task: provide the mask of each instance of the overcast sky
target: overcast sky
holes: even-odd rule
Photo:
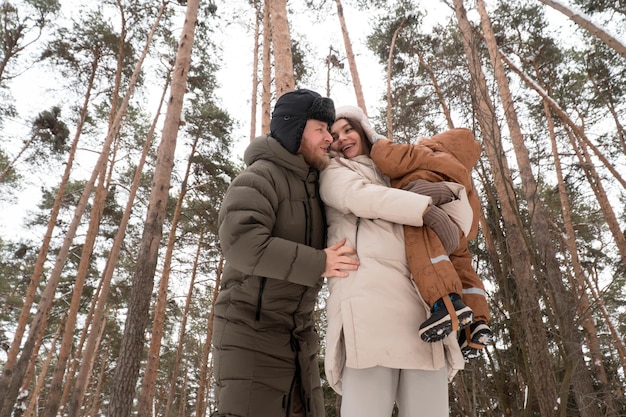
[[[220,3],[218,11],[220,15],[222,55],[220,59],[221,68],[216,77],[220,86],[217,92],[223,106],[236,121],[237,127],[233,134],[237,144],[233,152],[235,158],[240,159],[249,140],[250,122],[250,105],[253,39],[253,11],[245,0],[231,1]],[[302,49],[309,51],[306,58],[310,66],[310,80],[303,86],[324,94],[326,87],[326,69],[324,61],[332,44],[339,52],[340,57],[346,57],[334,1],[326,1],[330,9],[319,19],[311,13],[301,11],[289,15],[292,37],[300,40]],[[384,104],[379,100],[384,94],[386,86],[385,75],[386,70],[365,46],[366,38],[377,23],[376,17],[370,12],[361,12],[349,6],[352,1],[345,1],[344,13],[356,58],[359,73],[369,114],[374,114],[376,109]],[[7,121],[4,134],[13,134],[19,144],[29,128],[27,120],[59,101],[59,92],[50,91],[51,83],[44,70],[35,68],[27,71],[12,82],[12,91],[21,120]],[[39,186],[47,178],[28,178],[24,193],[19,196],[20,205],[0,204],[0,229],[13,228],[20,223],[25,208],[34,207],[40,200]],[[343,75],[334,72],[330,95],[336,105],[357,104],[351,83],[347,63]],[[452,13],[441,1],[422,2],[427,13],[426,22],[446,21]],[[61,0],[66,15],[77,14],[76,0]],[[89,176],[93,167],[88,161],[80,160],[74,170],[84,169],[84,175]],[[155,112],[160,90],[154,94],[154,102],[145,103],[145,111]],[[290,1],[290,8],[303,7],[301,2]],[[257,119],[257,134],[261,134],[260,125],[259,115]],[[181,7],[181,26],[184,11]],[[262,109],[259,103],[258,112]]]

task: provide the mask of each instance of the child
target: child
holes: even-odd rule
[[[477,234],[480,204],[471,180],[470,172],[480,156],[481,148],[471,131],[463,128],[456,128],[434,136],[422,139],[416,144],[397,144],[385,139],[377,140],[372,148],[371,157],[383,174],[390,178],[392,186],[428,195],[430,184],[443,181],[458,183],[464,186],[473,212],[473,222],[470,230],[460,234],[460,244],[452,251],[443,247],[439,238],[430,227],[415,228],[405,225],[405,237],[409,267],[419,290],[426,302],[432,306],[432,316],[419,328],[422,339],[431,342],[444,338],[457,326],[453,317],[464,313],[463,304],[458,302],[458,280],[462,285],[461,296],[463,302],[473,310],[473,323],[461,331],[459,341],[466,360],[476,358],[492,337],[492,333],[488,325],[490,318],[484,285],[473,268],[466,240],[475,238]],[[438,208],[437,203],[446,203],[439,198],[433,201],[433,210]],[[465,323],[461,322],[458,327],[462,328]]]

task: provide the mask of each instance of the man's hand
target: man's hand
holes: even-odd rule
[[[346,256],[356,254],[356,249],[346,246],[345,245],[346,239],[344,239],[325,249],[324,250],[327,256],[326,261],[326,268],[322,275],[324,277],[346,277],[350,274],[346,271],[353,271],[358,269],[359,264],[359,260]]]

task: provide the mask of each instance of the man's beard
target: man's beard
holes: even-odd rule
[[[303,154],[303,156],[308,165],[317,170],[320,171],[324,169],[329,165],[330,161],[330,155],[326,154],[322,156],[315,155],[311,155]]]

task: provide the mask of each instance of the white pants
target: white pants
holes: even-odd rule
[[[391,417],[395,401],[399,412],[399,417],[449,417],[447,369],[445,367],[437,371],[415,370],[403,370],[379,367],[363,369],[343,368],[342,389],[341,417]]]

